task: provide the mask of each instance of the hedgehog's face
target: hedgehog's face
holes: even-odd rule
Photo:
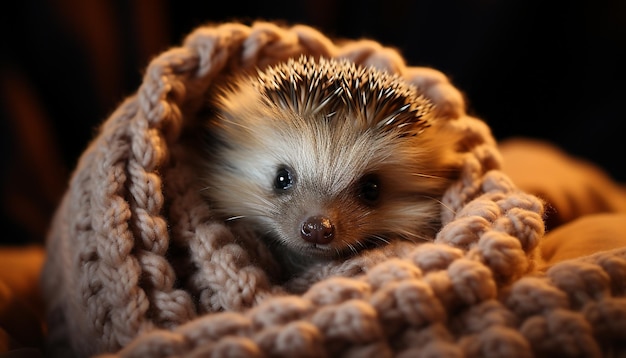
[[[441,161],[443,152],[425,136],[403,137],[375,130],[355,130],[352,119],[334,123],[320,118],[314,120],[283,113],[256,113],[245,127],[225,125],[214,128],[219,143],[212,147],[212,158],[209,162],[205,177],[206,193],[213,208],[226,221],[251,224],[269,240],[269,246],[297,261],[306,258],[329,259],[354,254],[365,248],[399,238],[418,241],[431,239],[438,222],[440,205],[438,201],[451,176]]]
[[[357,136],[343,130],[324,126],[305,130],[299,125],[290,133],[283,131],[282,138],[275,138],[275,144],[266,143],[267,147],[272,149],[272,163],[266,166],[264,188],[259,187],[257,193],[261,200],[255,203],[247,202],[253,207],[272,202],[256,220],[267,232],[267,236],[296,257],[334,258],[354,254],[368,247],[385,243],[392,239],[403,238],[414,240],[430,238],[438,215],[438,204],[435,198],[440,196],[429,183],[418,184],[419,180],[403,163],[409,158],[402,158],[404,153],[391,153],[390,149],[396,146],[387,138],[377,137],[372,133],[362,133]],[[260,164],[264,158],[257,157],[255,161]]]
[[[343,83],[339,91],[329,86],[324,92],[300,83],[291,83],[298,91],[305,87],[317,92],[310,96],[304,92],[292,94],[289,100],[281,87],[263,95],[258,87],[246,82],[219,99],[217,116],[211,122],[209,147],[204,175],[205,193],[214,212],[227,221],[251,224],[269,239],[269,246],[293,261],[305,259],[329,259],[354,254],[365,248],[399,238],[417,241],[432,238],[439,219],[439,199],[455,174],[450,170],[451,138],[440,138],[436,122],[425,131],[418,120],[418,100],[401,97],[383,98],[411,92],[400,84],[375,73],[362,78],[376,78],[386,85],[377,89],[372,86],[358,89],[371,92],[354,94],[348,99],[336,95],[352,90]],[[355,76],[354,69],[339,66],[319,69],[323,76],[312,82],[328,84],[342,76]],[[343,110],[337,106],[355,98],[368,103],[349,104],[357,110]],[[300,69],[300,78],[317,73],[315,69]],[[268,82],[285,80],[280,72]],[[323,93],[332,93],[332,97],[324,97]]]

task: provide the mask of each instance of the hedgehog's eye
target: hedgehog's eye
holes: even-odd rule
[[[359,182],[358,187],[358,196],[365,204],[370,205],[374,205],[378,201],[380,194],[380,181],[377,175],[373,174],[369,174],[362,177]]]
[[[278,191],[284,191],[291,188],[294,184],[294,180],[291,169],[286,167],[280,167],[277,171],[275,176],[274,183],[274,188]]]

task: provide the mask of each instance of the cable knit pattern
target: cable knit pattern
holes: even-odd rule
[[[463,97],[440,72],[428,68],[408,67],[396,51],[369,40],[334,42],[312,28],[300,25],[287,28],[260,21],[250,26],[234,23],[200,27],[186,38],[183,45],[164,52],[150,63],[140,88],[111,115],[81,158],[50,231],[47,260],[42,282],[48,305],[51,346],[66,346],[78,356],[102,354],[127,357],[206,356],[294,357],[366,356],[370,357],[469,356],[529,357],[534,356],[596,356],[625,353],[626,334],[626,250],[604,253],[555,265],[545,273],[533,272],[536,249],[544,233],[542,201],[521,191],[499,170],[501,159],[487,125],[466,114]],[[433,101],[437,114],[453,130],[464,134],[458,151],[461,176],[442,197],[442,228],[432,243],[394,242],[346,260],[314,267],[280,286],[271,280],[277,266],[270,253],[251,232],[235,232],[212,219],[211,210],[202,199],[184,144],[184,129],[193,126],[208,89],[232,73],[252,71],[304,54],[316,57],[342,58],[402,75]]]

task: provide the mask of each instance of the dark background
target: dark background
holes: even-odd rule
[[[13,2],[0,13],[2,43],[0,54],[0,155],[2,206],[0,243],[42,243],[51,214],[66,187],[68,176],[99,123],[111,113],[123,98],[138,89],[142,72],[150,58],[171,46],[177,45],[193,28],[208,22],[268,20],[279,20],[287,24],[304,23],[316,27],[330,37],[370,38],[400,50],[410,65],[432,66],[446,73],[466,95],[471,112],[489,123],[497,139],[519,136],[547,139],[574,155],[587,159],[602,167],[616,180],[626,183],[626,132],[623,128],[626,90],[626,0],[570,1],[473,0],[443,1],[356,0],[336,2],[324,0],[262,2],[258,1],[123,0],[115,1],[52,0],[46,1],[23,0]]]

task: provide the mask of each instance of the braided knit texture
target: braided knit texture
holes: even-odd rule
[[[370,40],[335,42],[308,26],[282,27],[272,23],[259,22],[249,25],[230,23],[200,27],[188,36],[182,46],[165,51],[150,63],[138,92],[124,101],[104,124],[79,161],[68,190],[54,218],[48,241],[48,253],[42,283],[48,305],[50,345],[66,345],[77,357],[101,354],[127,357],[206,356],[292,357],[361,356],[371,357],[476,356],[529,357],[546,355],[595,357],[625,351],[626,332],[626,251],[614,251],[555,265],[545,273],[534,270],[536,248],[544,233],[542,201],[519,190],[500,170],[500,157],[488,126],[466,114],[463,97],[444,75],[433,69],[407,66],[397,51]],[[399,74],[430,98],[440,118],[465,138],[458,153],[462,166],[461,177],[448,189],[442,200],[442,228],[432,243],[394,242],[343,261],[315,267],[284,285],[274,284],[270,276],[276,265],[267,249],[251,234],[231,232],[223,223],[214,220],[195,182],[183,141],[185,128],[193,125],[209,87],[233,73],[261,68],[302,55],[341,59]]]

